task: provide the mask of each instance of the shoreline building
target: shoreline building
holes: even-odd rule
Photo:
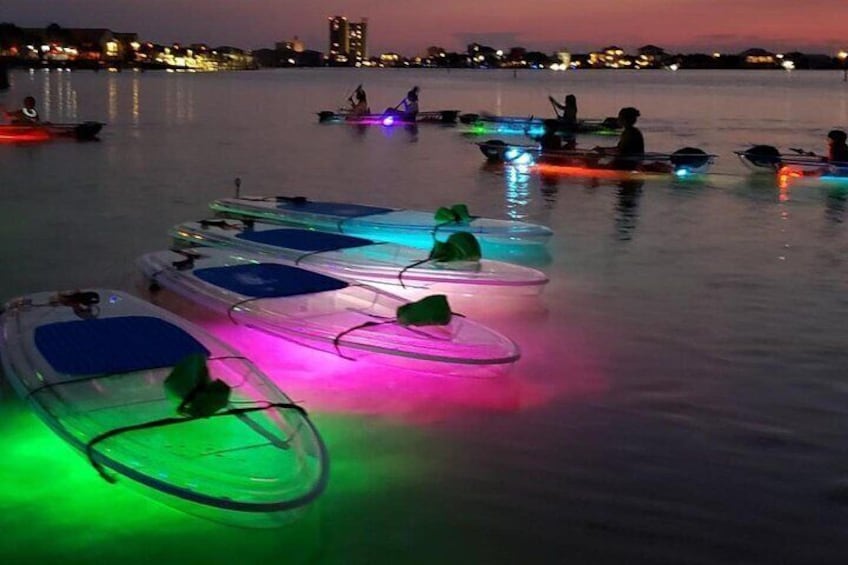
[[[332,16],[328,18],[329,28],[329,41],[328,58],[331,63],[344,64],[360,64],[368,59],[367,36],[368,21],[366,17],[359,22],[349,22],[345,16]]]

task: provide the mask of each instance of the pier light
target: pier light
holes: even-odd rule
[[[844,61],[848,60],[848,51],[844,50],[842,50],[838,52],[837,57],[844,62]]]

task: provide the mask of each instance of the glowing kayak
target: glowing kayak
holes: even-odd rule
[[[783,153],[773,146],[767,145],[754,145],[746,149],[734,152],[745,165],[753,171],[776,174],[778,187],[787,187],[790,182],[810,180],[820,180],[826,183],[848,184],[848,163],[836,162],[830,162],[824,157],[799,149],[791,149],[792,153]]]
[[[14,143],[37,142],[46,141],[56,138],[68,138],[83,141],[95,139],[104,125],[98,122],[85,122],[78,124],[0,124],[0,142]]]
[[[226,314],[235,323],[250,326],[304,345],[349,357],[378,356],[378,360],[394,356],[430,362],[464,365],[495,365],[512,363],[520,357],[517,346],[509,339],[480,324],[466,318],[454,316],[444,325],[409,326],[399,322],[399,309],[409,303],[401,299],[373,288],[354,284],[266,257],[214,248],[199,248],[183,254],[171,251],[149,253],[138,259],[141,270],[152,282],[212,310]]]
[[[791,149],[792,153],[783,153],[773,146],[767,145],[755,145],[743,150],[734,152],[744,164],[752,170],[766,172],[775,172],[796,177],[806,176],[834,178],[841,178],[848,177],[848,163],[834,162],[829,162],[825,157],[798,149]]]
[[[406,296],[419,296],[424,293],[477,296],[482,300],[491,295],[516,297],[538,295],[548,280],[545,274],[535,269],[499,261],[485,260],[428,260],[428,253],[419,249],[390,243],[378,243],[371,240],[343,235],[296,228],[287,228],[260,222],[217,219],[198,222],[186,222],[172,228],[171,235],[177,240],[194,245],[225,247],[267,255],[335,277],[351,279]]]
[[[419,112],[414,120],[410,119],[401,112],[390,108],[382,114],[353,115],[342,111],[322,111],[318,113],[319,123],[346,123],[356,125],[376,125],[387,126],[416,123],[428,123],[451,124],[456,123],[459,110],[447,110]]]
[[[688,147],[680,149],[671,154],[657,153],[647,153],[641,156],[640,162],[628,169],[617,168],[613,156],[607,156],[592,151],[582,150],[543,151],[536,145],[510,145],[496,139],[477,144],[489,163],[499,163],[522,166],[541,174],[572,176],[617,180],[623,180],[675,175],[681,177],[708,172],[715,157],[697,148]]]
[[[553,233],[548,227],[519,221],[472,217],[468,220],[437,220],[434,212],[388,208],[358,204],[312,201],[302,197],[245,197],[214,200],[209,206],[215,211],[223,215],[261,219],[268,222],[302,226],[323,231],[334,232],[380,241],[388,241],[430,250],[433,245],[434,237],[445,238],[456,232],[469,232],[479,240],[485,255],[493,255],[487,251],[499,252],[505,247],[516,247],[545,244]]]
[[[89,458],[90,463],[108,480],[142,487],[145,492],[179,509],[211,519],[251,527],[277,526],[320,495],[327,483],[328,463],[323,442],[303,410],[296,406],[245,358],[195,326],[155,306],[121,292],[97,289],[62,293],[34,293],[8,302],[1,320],[4,339],[0,348],[4,371],[12,385],[59,437]]]
[[[544,124],[546,119],[537,117],[497,116],[489,114],[460,114],[459,121],[470,126],[468,133],[475,135],[491,134],[540,136],[544,134]],[[575,124],[569,124],[562,120],[552,119],[557,125],[556,131],[564,135],[581,134],[608,135],[618,135],[622,129],[616,117],[608,117],[604,119],[592,119],[580,120]]]

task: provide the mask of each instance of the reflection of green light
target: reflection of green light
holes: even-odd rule
[[[331,473],[328,489],[303,518],[277,529],[241,529],[210,522],[175,510],[127,488],[127,479],[120,479],[116,485],[107,484],[77,452],[57,437],[22,401],[9,399],[9,390],[2,390],[0,434],[4,442],[4,462],[0,469],[0,530],[0,553],[8,563],[178,562],[189,563],[242,563],[259,562],[312,563],[329,554],[344,562],[343,556],[361,537],[374,534],[362,509],[378,505],[381,513],[400,515],[411,512],[397,493],[407,491],[432,475],[429,465],[439,460],[428,436],[403,425],[390,425],[372,418],[318,415],[313,418],[330,451]]]
[[[508,136],[515,135],[523,135],[533,137],[538,137],[544,134],[544,127],[540,124],[510,126],[505,124],[478,122],[470,126],[466,133],[469,135],[494,135],[496,134]],[[615,129],[599,129],[591,132],[579,132],[585,135],[608,136],[618,136],[620,132]]]

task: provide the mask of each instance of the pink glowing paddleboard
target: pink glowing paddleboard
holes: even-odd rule
[[[509,365],[521,357],[517,345],[508,338],[481,324],[460,316],[452,316],[436,325],[405,322],[399,311],[408,301],[374,288],[332,277],[265,256],[253,255],[233,250],[198,248],[184,252],[164,251],[146,254],[139,259],[139,266],[149,280],[207,308],[226,314],[233,322],[250,326],[304,345],[350,357],[375,356],[379,358],[402,357],[429,362],[462,365]]]

